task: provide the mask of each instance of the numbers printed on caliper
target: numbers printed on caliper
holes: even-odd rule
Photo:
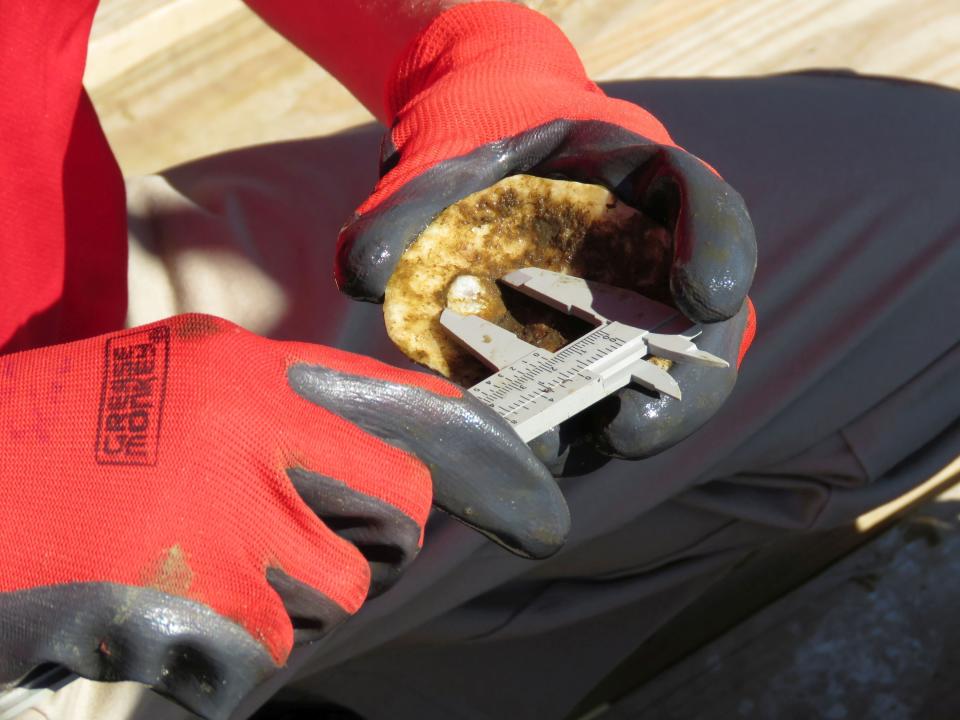
[[[604,326],[596,329],[554,354],[538,349],[470,389],[473,394],[512,424],[524,440],[531,439],[598,401],[609,392],[601,374],[593,371],[593,367],[602,361],[610,360],[630,344],[631,337],[624,338],[610,332]],[[632,356],[636,357],[635,351],[630,347]],[[629,381],[628,375],[623,384]]]

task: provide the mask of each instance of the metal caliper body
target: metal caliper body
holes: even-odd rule
[[[718,367],[728,367],[727,361],[697,348],[693,341],[702,331],[676,310],[631,291],[538,268],[523,268],[501,278],[501,282],[556,309],[596,325],[594,329],[553,354],[524,341],[508,331],[478,316],[465,316],[447,308],[441,313],[440,324],[495,373],[468,391],[503,417],[525,442],[531,440],[631,382],[681,400],[681,388],[669,373],[644,359],[652,354],[677,362],[691,362]]]

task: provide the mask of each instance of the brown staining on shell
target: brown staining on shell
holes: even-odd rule
[[[534,345],[554,351],[588,331],[590,326],[499,284],[495,280],[516,269],[531,266],[562,272],[641,292],[661,301],[669,297],[666,254],[673,251],[669,231],[620,201],[604,187],[521,175],[510,177],[445,209],[404,253],[386,288],[384,314],[388,335],[411,358],[467,386],[489,375],[489,371],[439,325],[439,315],[445,307],[486,318]]]

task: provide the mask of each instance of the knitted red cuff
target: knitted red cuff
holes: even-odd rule
[[[623,127],[664,146],[674,144],[661,122],[633,103],[607,97],[588,77],[572,44],[555,24],[539,13],[511,3],[483,2],[457,6],[439,15],[412,43],[403,55],[386,89],[392,143],[400,152],[400,162],[378,186],[373,195],[357,210],[360,215],[374,208],[410,180],[443,161],[464,155],[489,143],[512,137],[558,119],[600,121]]]
[[[456,6],[438,16],[413,41],[402,57],[386,90],[388,117],[392,125],[404,107],[420,93],[451,74],[457,74],[457,85],[463,89],[511,103],[511,98],[503,96],[502,88],[507,80],[551,79],[556,87],[568,84],[573,88],[602,93],[588,78],[582,63],[570,41],[553,22],[541,14],[517,4],[504,2],[481,2]],[[528,98],[520,96],[512,101],[525,105]],[[474,123],[485,118],[473,118]]]

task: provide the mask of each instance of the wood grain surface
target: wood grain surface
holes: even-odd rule
[[[336,81],[259,20],[238,0],[102,0],[93,29],[85,80],[122,167],[127,174],[149,172],[199,156],[249,144],[327,133],[371,120],[370,116]],[[763,74],[817,67],[850,68],[860,72],[896,75],[960,87],[960,3],[956,0],[629,0],[530,0],[529,5],[549,15],[567,32],[581,53],[590,74],[597,79],[678,76],[725,76]]]

